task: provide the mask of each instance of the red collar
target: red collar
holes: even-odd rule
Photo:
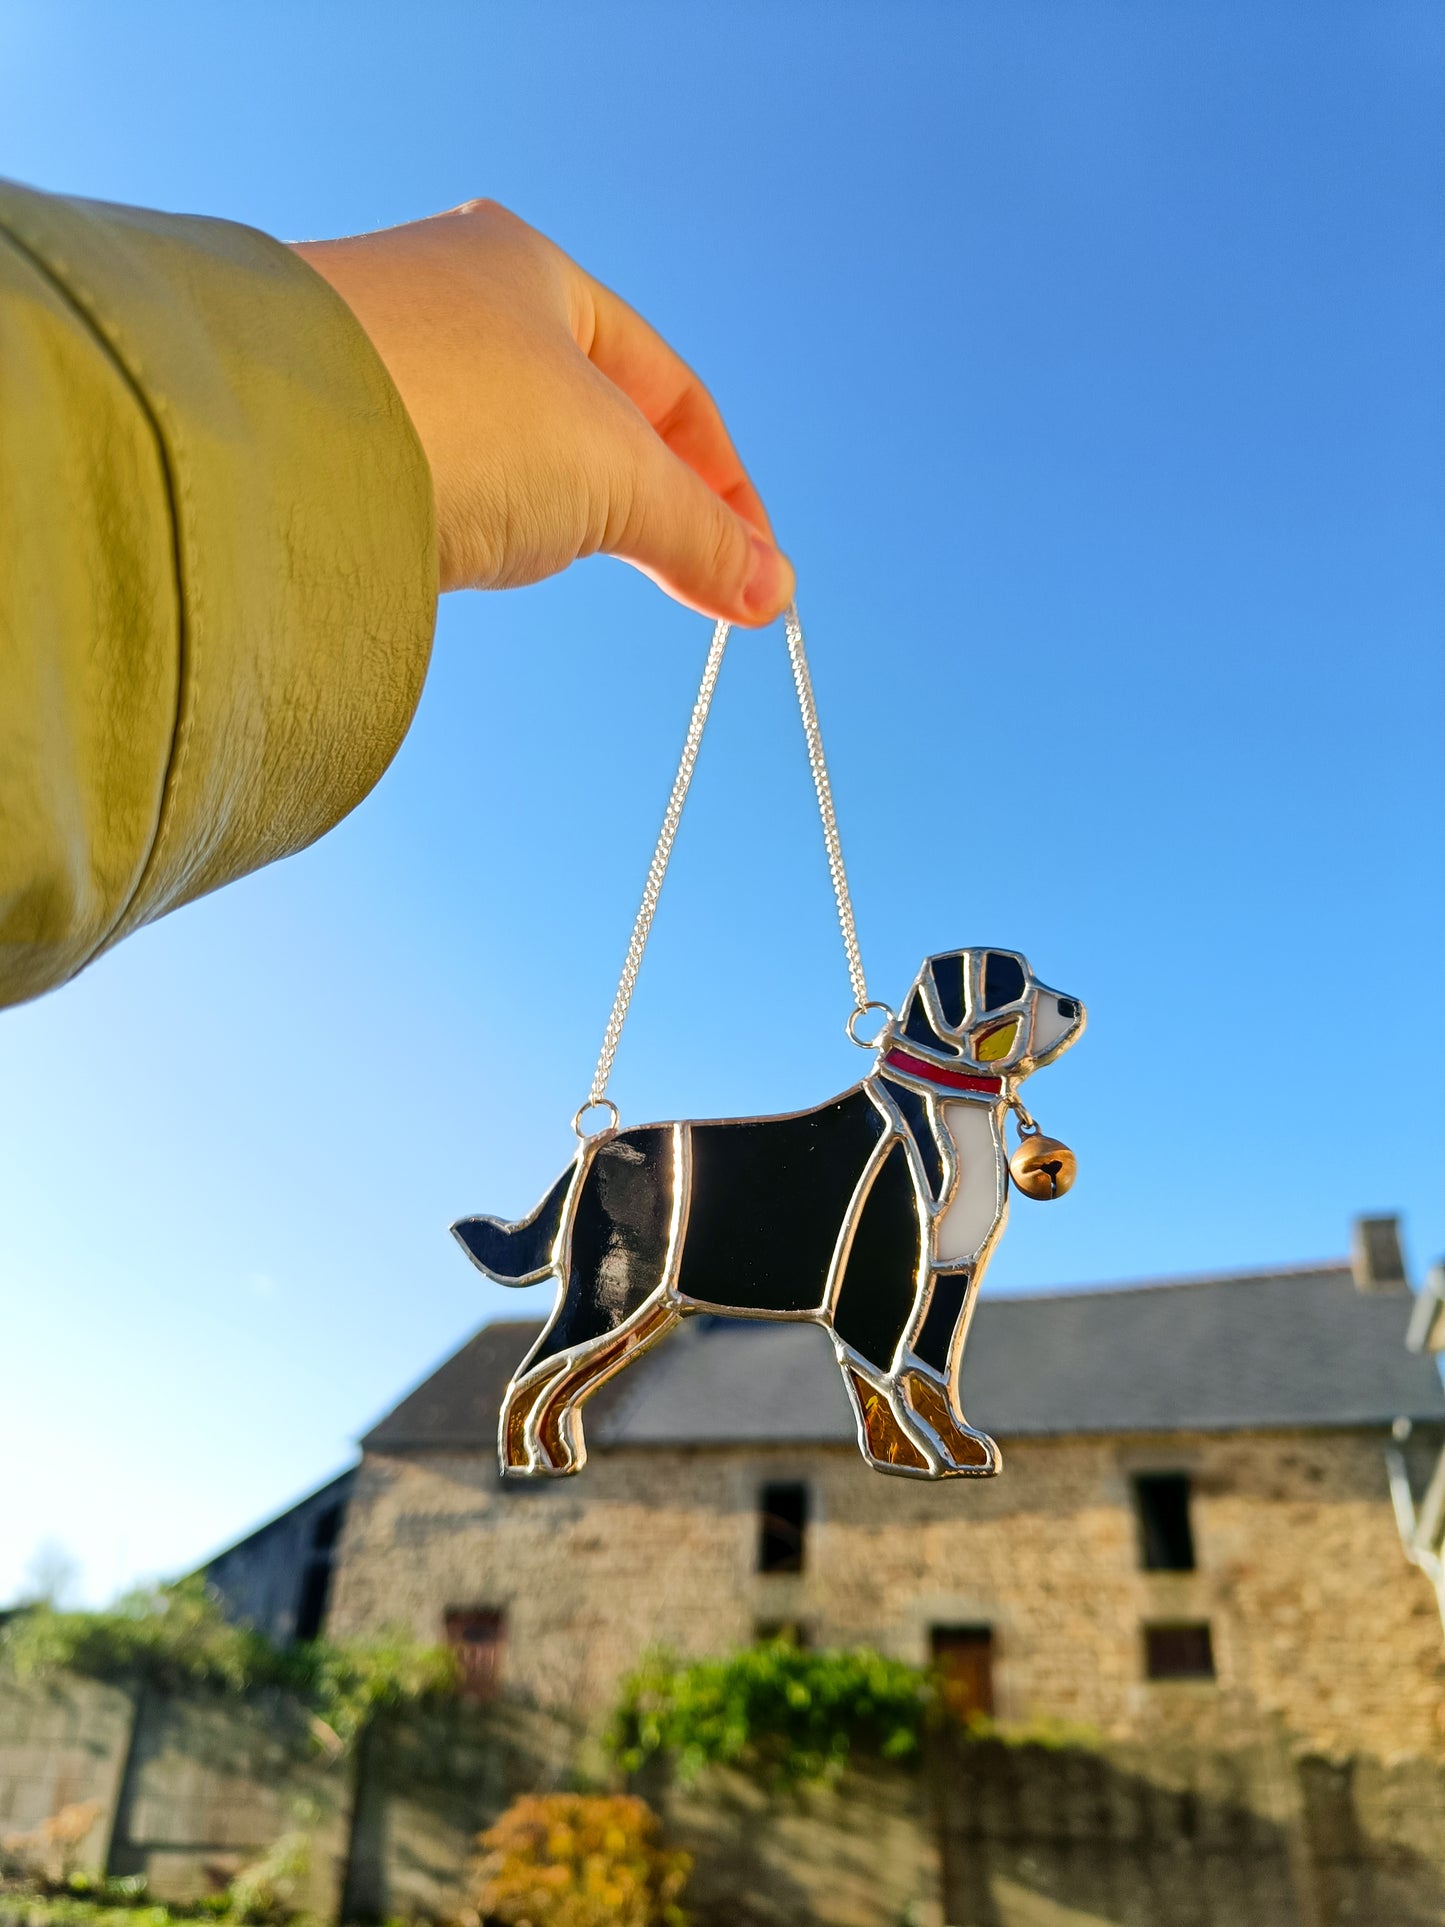
[[[891,1066],[898,1070],[945,1088],[993,1094],[1001,1093],[1002,1078],[951,1071],[930,1061],[921,1060],[898,1048],[892,1048],[884,1054],[884,1067]]]

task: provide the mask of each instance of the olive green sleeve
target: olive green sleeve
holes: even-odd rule
[[[52,989],[139,925],[316,839],[359,802],[383,772],[409,725],[426,671],[438,592],[433,511],[427,461],[390,379],[352,314],[317,274],[277,241],[238,225],[55,197],[0,182],[0,1005]]]

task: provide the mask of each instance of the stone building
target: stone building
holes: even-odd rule
[[[325,1551],[327,1631],[360,1637],[390,1626],[456,1643],[474,1694],[518,1691],[543,1703],[601,1714],[621,1674],[652,1644],[703,1656],[779,1631],[819,1645],[863,1644],[944,1667],[956,1702],[1011,1722],[1062,1721],[1126,1743],[1171,1734],[1237,1745],[1267,1732],[1319,1750],[1390,1757],[1445,1753],[1445,1653],[1432,1585],[1404,1556],[1391,1499],[1389,1451],[1422,1486],[1445,1441],[1445,1395],[1433,1360],[1405,1348],[1412,1303],[1393,1238],[1377,1220],[1348,1263],[981,1302],[963,1367],[964,1409],[1003,1445],[1002,1477],[931,1485],[867,1471],[826,1335],[815,1328],[697,1318],[603,1389],[587,1408],[589,1465],[572,1480],[503,1483],[494,1441],[502,1388],[539,1327],[521,1322],[487,1325],[367,1434],[349,1488],[314,1496],[294,1530],[294,1602]],[[242,1612],[255,1539],[213,1563],[212,1576]],[[335,1548],[310,1545],[321,1516]]]

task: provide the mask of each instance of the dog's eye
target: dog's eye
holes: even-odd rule
[[[989,952],[986,959],[984,982],[984,1010],[990,1011],[1022,998],[1025,988],[1025,975],[1018,958],[1007,954]]]
[[[1014,1017],[999,1023],[976,1035],[974,1041],[974,1055],[978,1061],[986,1063],[998,1062],[1007,1057],[1015,1044],[1021,1019]]]

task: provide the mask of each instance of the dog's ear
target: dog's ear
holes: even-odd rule
[[[938,1009],[943,1020],[950,1030],[960,1033],[964,1028],[967,1009],[967,952],[955,952],[935,957],[929,961]]]
[[[905,1037],[926,1049],[940,1053],[951,1053],[954,1047],[939,1036],[932,1023],[921,987],[916,985],[904,1004],[902,1029]]]
[[[969,1002],[969,952],[963,951],[942,954],[926,959],[901,1012],[902,1035],[923,1048],[942,1055],[955,1056],[959,1053],[958,1037],[964,1028]]]

